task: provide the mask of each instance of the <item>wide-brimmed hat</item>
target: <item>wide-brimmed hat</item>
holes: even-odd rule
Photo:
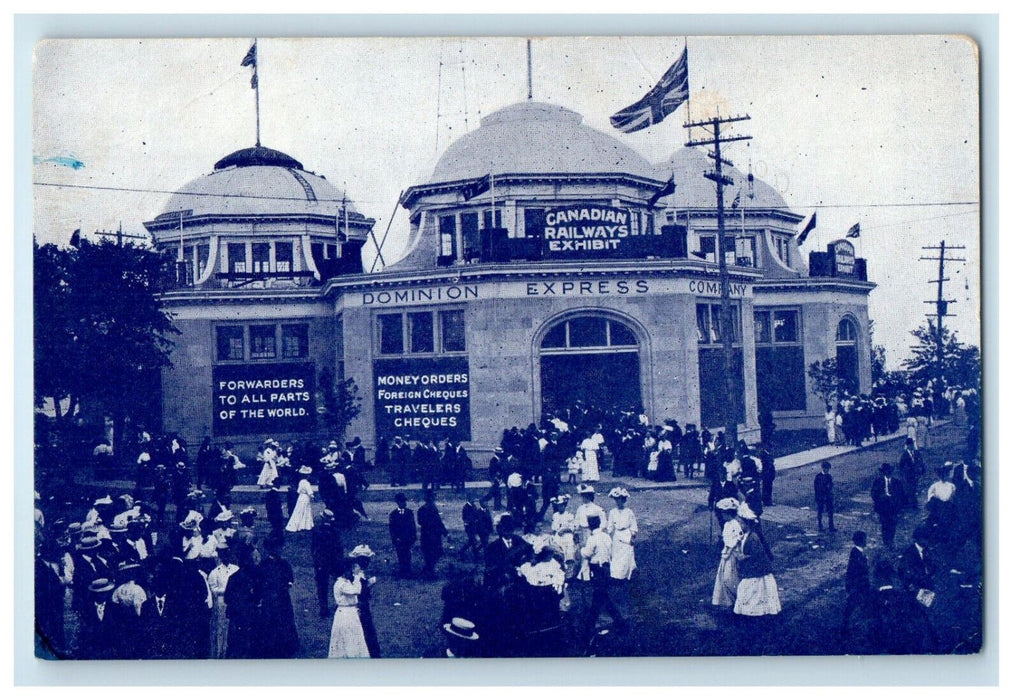
[[[328,445],[329,448],[338,448],[338,444],[336,440],[332,440]]]
[[[91,593],[100,593],[112,591],[114,588],[113,582],[106,578],[97,578],[88,586]]]
[[[566,504],[570,501],[570,496],[566,494],[562,494],[557,496],[552,499],[552,503],[556,505],[561,505]]]
[[[629,498],[629,493],[626,488],[620,487],[615,487],[609,492],[609,496],[614,499],[619,498]]]
[[[214,520],[218,522],[228,522],[233,519],[234,515],[229,509],[225,507],[221,509],[220,513],[215,516]]]
[[[375,556],[375,554],[371,548],[366,544],[359,544],[351,550],[348,556],[351,558],[357,558],[362,557],[369,558]]]
[[[577,487],[578,494],[582,495],[589,494],[593,495],[596,493],[595,489],[592,485],[588,484],[582,484]]]
[[[471,641],[479,639],[475,624],[467,619],[458,617],[454,617],[450,622],[443,625],[444,631],[452,636]]]
[[[112,498],[108,495],[97,499],[93,502],[93,506],[110,505],[114,504]]]
[[[759,518],[745,501],[738,506],[737,513],[738,517],[748,520],[756,520]]]
[[[192,510],[188,512],[188,513],[184,521],[179,524],[180,527],[186,529],[195,529],[201,524],[203,517],[198,511]]]
[[[135,570],[141,570],[141,564],[136,561],[132,561],[128,560],[120,563],[117,569],[119,573],[123,573]]]
[[[77,545],[77,549],[82,550],[88,550],[97,548],[100,546],[100,542],[99,538],[93,535],[87,535],[82,537],[81,537]]]
[[[515,472],[509,475],[507,479],[507,486],[512,488],[519,487],[523,485],[523,478],[520,474]]]
[[[306,475],[313,473],[313,469],[309,466],[303,465],[297,470],[299,474]]]
[[[735,498],[730,497],[719,500],[715,505],[716,509],[727,511],[735,511],[739,509],[741,503]]]

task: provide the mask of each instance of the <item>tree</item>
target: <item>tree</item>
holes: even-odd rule
[[[812,384],[812,392],[820,398],[824,403],[829,404],[841,393],[847,383],[840,377],[837,359],[835,357],[813,362],[808,369],[808,374]]]
[[[871,357],[872,381],[873,385],[881,384],[886,377],[886,351],[885,347],[874,342],[874,321],[870,319],[868,324],[869,338],[869,343],[871,350]]]
[[[981,379],[980,351],[977,347],[960,342],[955,333],[943,326],[942,333],[942,372],[940,377],[938,370],[938,333],[936,324],[930,318],[927,323],[911,331],[911,335],[918,341],[912,348],[912,355],[905,360],[904,366],[910,373],[912,383],[916,386],[925,386],[930,383],[939,388],[950,386],[960,386],[966,388],[979,388]]]
[[[153,250],[110,242],[92,243],[82,240],[77,248],[59,248],[52,244],[34,246],[35,400],[37,407],[52,401],[58,427],[66,429],[75,423],[86,407],[91,415],[111,417],[114,421],[115,441],[118,445],[126,421],[157,423],[160,416],[159,371],[171,365],[172,336],[179,333],[158,297],[160,283],[166,273],[169,257]]]
[[[332,371],[328,368],[323,368],[319,377],[319,384],[321,388],[323,405],[320,411],[325,428],[338,434],[343,439],[350,424],[360,415],[362,400],[359,388],[353,378],[347,378],[341,381],[335,381]]]

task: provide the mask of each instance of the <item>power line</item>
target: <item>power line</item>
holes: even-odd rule
[[[240,199],[294,201],[307,201],[306,197],[293,197],[269,195],[256,195],[198,192],[179,190],[72,184],[34,181],[33,186],[122,192],[179,195]],[[795,209],[816,208],[900,208],[923,207],[970,206],[981,205],[980,201],[950,201],[910,203],[906,202],[878,203],[812,204],[786,204],[787,208]],[[344,199],[319,198],[318,201],[342,203]],[[746,207],[751,211],[758,209],[772,209],[776,207]],[[383,200],[359,200],[363,202],[380,202]]]

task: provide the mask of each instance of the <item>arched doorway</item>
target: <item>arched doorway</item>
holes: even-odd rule
[[[836,340],[836,348],[837,370],[838,376],[844,383],[846,390],[854,394],[858,393],[860,389],[858,341],[859,336],[856,321],[850,317],[843,317],[838,326]]]
[[[620,321],[598,314],[572,316],[550,327],[542,338],[539,347],[541,406],[543,413],[557,413],[579,402],[606,410],[636,410],[642,406],[639,342],[636,332]]]

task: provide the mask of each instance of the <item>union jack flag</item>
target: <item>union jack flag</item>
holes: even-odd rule
[[[657,84],[639,101],[619,111],[611,117],[611,122],[614,127],[626,133],[635,132],[662,121],[689,98],[689,84],[687,50],[685,46],[681,56],[666,72]]]

